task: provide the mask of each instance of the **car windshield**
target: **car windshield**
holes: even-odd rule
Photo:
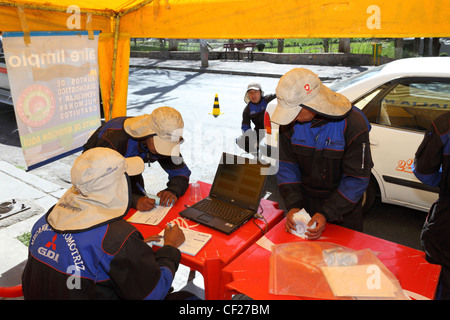
[[[383,69],[384,65],[376,67],[375,67],[371,69],[367,70],[349,78],[336,83],[329,86],[330,89],[336,92],[337,92],[362,80],[373,76],[377,74]]]

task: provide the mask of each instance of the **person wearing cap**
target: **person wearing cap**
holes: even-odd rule
[[[101,126],[93,133],[84,146],[84,151],[96,147],[106,147],[114,149],[125,157],[139,156],[146,162],[151,163],[157,161],[168,175],[169,180],[165,189],[157,193],[161,205],[169,205],[175,203],[186,191],[189,185],[189,179],[191,172],[184,162],[180,153],[180,145],[183,141],[182,135],[184,124],[181,114],[173,108],[165,106],[155,109],[152,113],[134,117],[120,117],[112,119]],[[139,175],[131,178],[132,198],[132,207],[140,211],[149,211],[154,207],[155,203],[154,199],[147,198],[144,192],[145,188],[143,176]]]
[[[244,96],[244,102],[247,104],[243,111],[242,118],[241,128],[243,135],[236,139],[236,142],[240,148],[244,149],[246,152],[255,153],[258,151],[259,143],[262,138],[264,138],[264,119],[265,111],[269,102],[276,98],[276,94],[265,95],[260,84],[256,82],[253,82],[247,85],[247,90]],[[251,122],[253,123],[254,129],[251,128]]]
[[[184,241],[184,234],[178,226],[166,228],[164,236],[164,246],[155,252],[145,241],[141,233],[124,219],[128,212],[131,203],[129,176],[140,174],[144,169],[144,161],[139,157],[125,158],[117,152],[108,148],[93,148],[81,154],[75,161],[71,171],[72,186],[48,212],[36,222],[32,229],[27,262],[22,275],[22,286],[25,299],[159,299],[175,297],[193,297],[185,292],[172,293],[174,296],[167,295],[181,258],[179,247]],[[152,236],[146,241],[158,241],[158,236]]]
[[[277,105],[271,117],[272,122],[280,124],[279,135],[279,168],[276,174],[280,193],[287,209],[286,232],[296,228],[293,219],[293,214],[303,208],[312,216],[307,234],[309,239],[318,239],[325,228],[326,222],[337,224],[355,230],[362,231],[362,197],[368,185],[373,164],[370,150],[369,137],[370,125],[363,113],[355,107],[342,95],[331,90],[322,83],[316,74],[305,68],[295,68],[281,77],[276,89]]]

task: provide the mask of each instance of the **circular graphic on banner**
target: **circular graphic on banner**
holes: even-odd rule
[[[44,85],[36,84],[37,85],[32,85],[27,88],[20,94],[16,108],[19,118],[27,125],[33,127],[39,127],[49,122],[55,111],[55,99],[52,91]]]

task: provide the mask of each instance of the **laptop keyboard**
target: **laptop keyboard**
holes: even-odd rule
[[[195,208],[202,211],[214,216],[221,218],[233,224],[237,224],[241,222],[242,218],[247,215],[247,211],[238,208],[214,201],[202,201],[192,206]]]

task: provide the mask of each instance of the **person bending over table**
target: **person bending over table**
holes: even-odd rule
[[[355,107],[342,95],[334,92],[321,83],[317,75],[307,69],[295,68],[281,77],[276,89],[277,104],[270,121],[280,124],[279,135],[279,168],[276,174],[281,195],[287,209],[286,232],[296,228],[292,216],[303,208],[312,216],[306,234],[309,239],[319,239],[328,221],[354,230],[363,231],[362,197],[368,185],[373,164],[370,151],[369,136],[370,125],[363,113]],[[315,228],[311,227],[315,221],[317,223]]]
[[[181,114],[173,108],[165,106],[155,109],[150,115],[146,114],[135,117],[121,117],[115,118],[105,123],[94,132],[84,146],[84,151],[96,147],[107,147],[115,150],[125,157],[139,156],[146,162],[151,163],[157,161],[170,177],[166,188],[157,193],[161,205],[167,205],[174,204],[186,191],[189,185],[189,179],[191,172],[184,162],[180,152],[180,145],[183,141],[182,135],[184,124]],[[155,205],[155,199],[146,198],[144,180],[141,174],[131,178],[132,198],[132,207],[139,211],[150,211]]]

